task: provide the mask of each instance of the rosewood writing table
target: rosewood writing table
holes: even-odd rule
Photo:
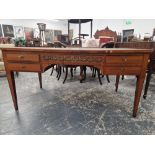
[[[15,109],[18,110],[16,90],[14,76],[13,71],[24,72],[38,72],[39,74],[40,84],[42,88],[41,73],[45,72],[49,68],[53,65],[57,64],[66,65],[78,65],[93,66],[100,69],[101,73],[107,75],[136,75],[137,79],[135,94],[133,109],[133,117],[136,117],[142,90],[149,57],[152,50],[142,49],[138,49],[116,48],[109,49],[97,48],[37,48],[19,47],[15,48],[3,48],[2,51],[4,60],[4,64],[6,69],[7,77],[12,97]]]

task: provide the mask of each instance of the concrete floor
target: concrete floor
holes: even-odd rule
[[[55,72],[51,77],[50,74],[50,70],[43,74],[43,87],[42,91],[39,87],[38,77],[36,73],[20,73],[18,79],[16,76],[17,97],[18,95],[19,112],[15,112],[12,101],[6,78],[0,78],[0,134],[20,134],[24,135],[37,134],[41,135],[46,134],[57,135],[76,134],[80,135],[105,134],[111,135],[142,134],[155,134],[155,83],[151,82],[146,101],[141,97],[141,103],[139,107],[138,116],[135,118],[132,117],[132,111],[136,81],[134,77],[126,77],[124,81],[120,81],[119,90],[117,93],[114,91],[115,77],[110,75],[110,83],[107,83],[106,78],[102,78],[103,86],[100,85],[97,78],[92,78],[91,73],[88,68],[87,73],[87,78],[84,83],[80,83],[78,79],[79,71],[77,70],[74,74],[74,78],[71,79],[69,74],[65,84],[62,83],[64,75],[57,81]],[[154,76],[152,81],[155,81]]]

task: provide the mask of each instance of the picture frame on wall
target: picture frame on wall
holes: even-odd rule
[[[4,24],[2,25],[4,37],[9,37],[13,38],[14,36],[14,30],[13,25],[6,25]]]
[[[24,30],[22,26],[14,26],[14,29],[16,38],[24,38]]]
[[[123,42],[128,42],[128,37],[134,34],[134,29],[126,29],[128,30],[123,30]]]
[[[3,37],[1,24],[0,25],[0,37]]]
[[[24,26],[25,39],[28,40],[32,40],[34,37],[33,28],[25,27]]]
[[[49,29],[46,29],[45,32],[45,42],[48,43],[53,43],[54,39],[53,38],[53,30]]]

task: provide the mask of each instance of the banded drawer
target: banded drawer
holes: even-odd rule
[[[17,63],[8,63],[7,66],[9,69],[9,70],[18,71],[26,71],[31,72],[32,71],[36,72],[42,70],[40,68],[40,64],[31,64]]]
[[[106,56],[106,63],[109,64],[124,65],[136,65],[141,66],[143,61],[143,56]]]
[[[141,71],[141,67],[105,67],[103,70],[104,73],[110,75],[139,75]]]
[[[39,62],[39,55],[35,54],[7,54],[6,57],[8,61],[18,61],[22,62],[26,61],[31,62]]]

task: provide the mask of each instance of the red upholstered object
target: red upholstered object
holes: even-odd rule
[[[103,43],[107,43],[115,40],[111,37],[103,37],[101,38],[100,39],[100,44]]]

